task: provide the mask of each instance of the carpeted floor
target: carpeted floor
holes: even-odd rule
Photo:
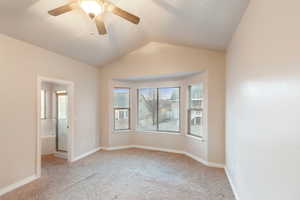
[[[234,200],[233,194],[223,169],[208,168],[186,156],[177,154],[137,149],[127,149],[129,150],[111,151],[100,151],[86,158],[71,164],[69,164],[62,159],[49,156],[43,158],[42,167],[42,177],[35,181],[1,197],[0,200]]]

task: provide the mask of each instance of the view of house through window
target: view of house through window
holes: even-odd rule
[[[141,88],[143,89],[138,89],[138,128],[142,130],[149,131],[153,131],[157,129],[157,89],[151,88]]]
[[[130,89],[128,88],[114,88],[113,94],[113,98],[114,116],[114,130],[129,130],[130,128]]]
[[[204,96],[203,87],[203,83],[193,85],[189,86],[189,100],[188,119],[188,134],[193,136],[202,137],[203,135],[203,112],[204,104],[203,106]]]
[[[161,131],[172,131],[176,132],[180,131],[180,101],[179,103],[180,89],[178,88],[159,88],[158,91],[158,97],[159,95],[158,103],[159,107],[158,118],[158,130]]]
[[[179,132],[180,130],[180,88],[176,87],[172,87],[168,88],[144,88],[138,89],[138,129],[145,131],[160,131]]]

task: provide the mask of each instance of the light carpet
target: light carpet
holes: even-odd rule
[[[2,200],[234,200],[234,196],[223,169],[209,168],[194,160],[184,155],[154,151],[143,150],[139,149],[126,149],[128,150],[108,151],[99,151],[90,156],[71,164],[62,159],[51,156],[47,156],[42,159],[42,177],[35,181],[5,195],[0,198]]]

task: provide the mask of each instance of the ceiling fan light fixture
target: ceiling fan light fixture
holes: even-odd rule
[[[91,16],[95,17],[102,13],[103,9],[101,4],[96,0],[80,0],[79,3],[80,6],[84,11],[85,12],[91,17]]]
[[[87,14],[96,25],[99,34],[102,35],[108,34],[101,13],[106,12],[110,12],[134,24],[139,24],[140,20],[140,18],[118,7],[112,3],[108,0],[72,0],[72,1],[66,4],[56,8],[48,11],[48,13],[52,16],[58,16],[72,11],[78,9],[80,9]]]

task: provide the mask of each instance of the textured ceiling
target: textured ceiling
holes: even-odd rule
[[[22,40],[55,52],[95,66],[101,66],[118,58],[142,46],[151,41],[163,42],[189,46],[220,50],[226,49],[232,35],[236,28],[249,0],[111,0],[118,6],[141,17],[141,23],[138,25],[134,25],[114,15],[107,13],[104,20],[108,30],[108,35],[103,36],[99,36],[95,26],[89,18],[81,11],[75,11],[56,17],[49,16],[47,11],[68,2],[68,0],[0,0],[0,33]]]

